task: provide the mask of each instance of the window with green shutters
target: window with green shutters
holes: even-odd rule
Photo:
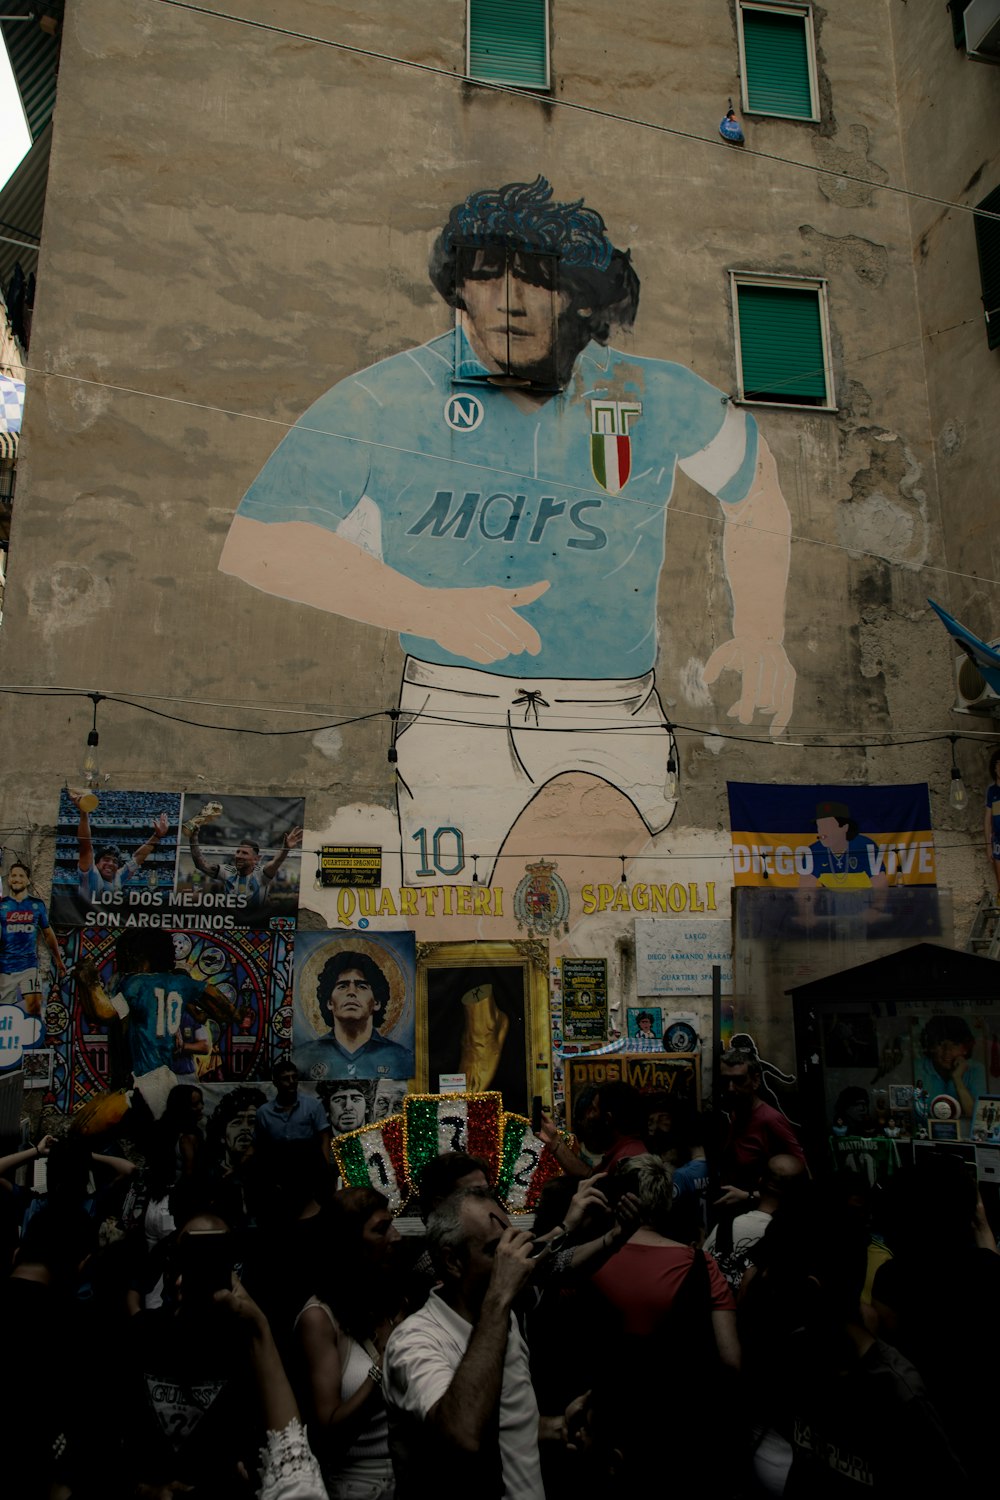
[[[1000,220],[982,218],[977,215],[974,220],[978,252],[983,301],[986,319],[988,345],[991,349],[1000,347]],[[977,208],[995,214],[1000,214],[1000,188],[996,188],[978,204]]]
[[[549,89],[548,0],[468,0],[468,77],[484,81],[540,89]]]
[[[738,11],[744,111],[805,120],[817,120],[815,66],[811,10],[809,6],[753,3],[741,0]]]
[[[818,280],[781,278],[731,272],[738,368],[738,399],[750,402],[830,408],[833,404],[825,308],[825,283]]]

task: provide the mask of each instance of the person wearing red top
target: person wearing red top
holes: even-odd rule
[[[672,1168],[659,1158],[646,1154],[625,1159],[619,1170],[639,1199],[643,1223],[610,1260],[592,1275],[592,1285],[621,1315],[625,1335],[646,1336],[658,1330],[678,1297],[689,1275],[707,1274],[707,1298],[711,1313],[711,1326],[721,1364],[739,1369],[740,1353],[733,1296],[714,1259],[669,1234],[675,1214]]]
[[[754,1189],[770,1157],[780,1155],[790,1155],[806,1163],[804,1151],[790,1123],[783,1114],[764,1102],[759,1096],[761,1073],[760,1063],[746,1052],[731,1048],[721,1055],[720,1066],[723,1107],[730,1120],[722,1152],[722,1194],[716,1205],[747,1205],[758,1196]]]

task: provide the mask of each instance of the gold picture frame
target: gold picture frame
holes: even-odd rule
[[[500,1090],[506,1111],[530,1115],[532,1098],[539,1094],[547,1107],[552,1103],[548,944],[538,940],[512,941],[417,943],[416,1092],[436,1092],[440,1074],[466,1072],[468,1091]]]

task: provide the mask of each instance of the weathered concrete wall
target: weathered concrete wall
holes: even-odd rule
[[[403,658],[397,634],[334,597],[315,608],[218,570],[236,506],[290,425],[340,379],[446,332],[453,318],[427,279],[428,252],[451,207],[476,189],[546,176],[560,200],[583,198],[602,215],[614,245],[630,248],[643,288],[634,331],[613,336],[624,357],[676,361],[727,395],[736,389],[729,269],[827,277],[837,412],[756,409],[792,520],[785,645],[798,677],[790,729],[771,744],[765,711],[743,729],[728,713],[740,692],[733,672],[706,686],[701,669],[731,631],[732,602],[719,501],[680,472],[672,495],[659,591],[657,682],[669,718],[696,731],[680,733],[681,795],[671,827],[653,838],[637,816],[628,776],[560,779],[538,794],[506,844],[504,921],[416,920],[419,937],[516,936],[510,898],[529,860],[556,855],[572,901],[568,936],[552,932],[552,952],[605,953],[618,965],[632,918],[581,916],[581,887],[619,879],[618,853],[634,856],[632,880],[715,882],[728,909],[725,781],[929,781],[945,879],[975,894],[967,825],[949,817],[947,756],[939,746],[877,747],[948,724],[950,651],[925,596],[949,597],[938,568],[990,561],[942,515],[937,471],[947,472],[949,514],[974,486],[980,428],[971,375],[926,376],[921,338],[936,318],[919,307],[910,206],[877,186],[915,170],[911,92],[897,111],[891,48],[899,7],[856,0],[816,13],[822,121],[748,120],[748,144],[759,151],[862,178],[827,176],[722,146],[715,133],[729,95],[739,95],[734,17],[724,6],[637,0],[618,29],[594,5],[559,3],[553,42],[554,98],[583,102],[601,113],[576,112],[528,95],[499,95],[385,60],[129,0],[80,0],[68,7],[32,356],[30,391],[1,648],[3,681],[130,694],[191,720],[274,729],[353,718],[396,706]],[[226,736],[102,704],[102,760],[117,784],[306,795],[309,849],[326,840],[379,843],[399,853],[387,717],[290,739]],[[381,7],[246,0],[246,16],[458,73],[464,65],[464,0]],[[75,777],[89,726],[89,703],[21,697],[2,731],[4,825],[32,829],[38,854],[60,784]],[[597,619],[564,554],[559,563],[565,606],[596,639],[615,638],[616,617]],[[950,322],[934,237],[951,231],[929,220],[922,276]],[[423,756],[427,778],[447,781],[452,743],[445,732]],[[798,735],[869,743],[869,748],[799,748]],[[407,413],[385,410],[377,438],[389,445]],[[477,796],[495,824],[497,790],[485,772]],[[946,459],[935,445],[947,422],[963,436]],[[463,828],[466,856],[480,851],[474,811]],[[308,902],[336,925],[336,901],[317,893]],[[947,346],[977,360],[974,330]]]

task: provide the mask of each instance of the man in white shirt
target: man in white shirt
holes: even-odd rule
[[[383,1388],[390,1419],[390,1442],[397,1482],[397,1500],[426,1494],[429,1474],[437,1471],[442,1452],[447,1455],[452,1482],[474,1481],[478,1498],[502,1496],[518,1500],[544,1500],[538,1446],[540,1437],[566,1440],[581,1415],[576,1402],[559,1418],[540,1418],[531,1383],[527,1349],[511,1311],[515,1298],[530,1280],[538,1264],[531,1235],[515,1229],[488,1189],[472,1188],[455,1192],[432,1214],[428,1223],[429,1249],[443,1284],[432,1291],[426,1305],[394,1331],[385,1350]]]

